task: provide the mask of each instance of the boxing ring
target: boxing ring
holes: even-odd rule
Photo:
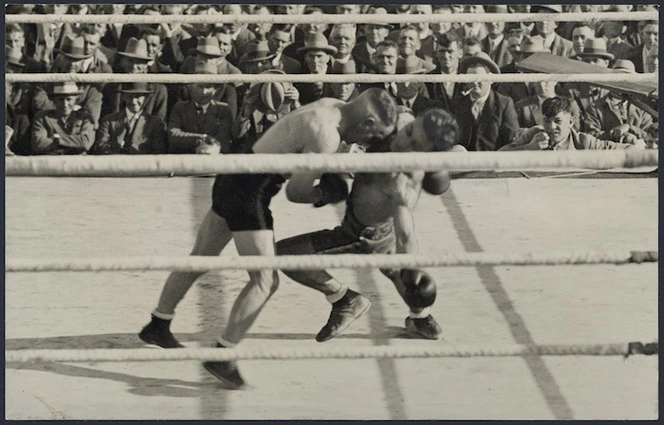
[[[574,180],[537,178],[457,179],[443,197],[423,196],[414,213],[421,255],[242,258],[231,247],[218,258],[183,258],[209,205],[210,174],[238,172],[458,170],[614,169],[658,165],[658,151],[521,153],[321,155],[247,156],[43,157],[6,158],[6,416],[10,419],[650,419],[657,415],[657,179]],[[247,278],[243,270],[326,268],[372,298],[375,306],[343,335],[325,344],[314,343],[313,335],[324,322],[329,308],[323,297],[282,277],[282,285],[239,348],[230,351],[207,348],[228,315],[233,299]],[[407,310],[389,282],[374,271],[376,267],[427,266],[438,283],[438,299],[432,310],[444,329],[442,341],[407,339],[402,329]],[[172,329],[188,348],[173,350],[145,348],[136,335],[153,307],[168,270],[209,270],[179,307]],[[273,202],[277,239],[336,225],[343,213],[343,205],[320,209],[288,203],[282,193]],[[225,391],[198,366],[201,359],[238,359],[252,389],[242,392]],[[12,74],[8,81],[125,81],[193,82],[201,76]],[[496,75],[482,79],[593,81],[618,76]],[[287,22],[292,16],[240,16],[237,20]],[[178,21],[220,22],[228,16],[178,16]],[[207,77],[218,82],[252,81],[257,75]],[[461,81],[469,76],[426,76],[434,81]],[[326,17],[367,23],[373,16]],[[289,81],[302,81],[311,75],[274,75]],[[124,16],[128,23],[166,17]],[[455,21],[501,16],[454,15]],[[356,75],[357,81],[386,80],[382,76]],[[6,19],[55,19],[69,17],[13,16]],[[88,407],[81,397],[92,390],[97,397]],[[380,15],[380,21],[396,22],[404,17]],[[409,22],[433,18],[410,15]],[[325,76],[330,81],[348,76]]]

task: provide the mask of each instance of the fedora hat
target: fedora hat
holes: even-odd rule
[[[562,13],[562,5],[533,5],[531,8],[531,12],[538,13]]]
[[[218,74],[218,68],[216,64],[209,62],[197,62],[195,66],[194,73],[197,74],[207,74],[214,75]]]
[[[125,47],[124,51],[117,52],[117,54],[122,56],[143,60],[147,62],[153,60],[148,56],[147,49],[147,44],[145,40],[141,39],[140,40],[132,36],[128,41]]]
[[[146,95],[154,92],[148,87],[146,83],[136,82],[131,83],[123,83],[118,91],[121,93],[134,94],[142,94]]]
[[[470,66],[474,64],[481,64],[488,67],[491,73],[500,74],[500,69],[495,62],[491,59],[489,55],[483,52],[479,52],[474,55],[463,57],[460,62],[458,72],[461,74],[465,74]]]
[[[524,36],[519,46],[519,53],[550,53],[549,50],[544,47],[544,39],[540,36]]]
[[[257,62],[261,61],[270,60],[276,57],[276,55],[271,53],[269,49],[268,45],[266,41],[255,41],[255,40],[246,44],[245,50],[245,54],[240,58],[239,62]]]
[[[196,52],[209,57],[217,58],[222,56],[220,48],[218,39],[215,37],[206,37],[198,40],[198,43],[196,48]]]
[[[388,13],[386,9],[382,7],[370,7],[367,12],[367,14],[376,14],[387,15]],[[386,27],[390,30],[394,29],[394,25],[387,23],[375,23],[371,25],[373,25]]]
[[[428,72],[424,67],[423,69],[421,62],[418,57],[414,56],[409,56],[404,59],[400,57],[397,60],[396,74],[422,74]]]
[[[277,112],[283,105],[285,101],[285,89],[282,83],[278,82],[268,82],[261,84],[260,93],[260,97],[262,102],[267,108],[269,110],[273,112]]]
[[[6,45],[6,60],[7,64],[9,64],[20,67],[25,67],[25,63],[23,62],[24,56],[20,48],[12,48]]]
[[[333,64],[330,71],[330,74],[353,74],[357,73],[355,61],[353,60],[349,60],[343,63],[336,61]]]
[[[636,72],[634,63],[632,61],[624,59],[619,59],[617,60],[616,60],[612,68],[615,72],[636,74]]]
[[[604,58],[609,60],[613,60],[615,56],[607,51],[607,47],[606,42],[604,38],[597,38],[595,39],[589,39],[585,41],[584,45],[583,52],[577,54],[580,58],[591,57],[599,57]]]
[[[54,85],[52,95],[53,97],[64,96],[76,96],[81,94],[82,92],[74,82],[59,82]]]
[[[66,36],[63,41],[62,46],[59,50],[59,52],[68,57],[74,59],[85,59],[91,56],[91,54],[85,54],[85,41],[83,37],[74,37]]]
[[[321,50],[331,55],[337,54],[337,48],[333,46],[329,45],[327,38],[323,34],[317,33],[312,35],[305,39],[304,46],[297,49],[297,53],[305,53],[311,50]]]

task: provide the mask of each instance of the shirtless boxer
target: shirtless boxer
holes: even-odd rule
[[[395,130],[397,115],[397,104],[385,91],[377,89],[365,93],[348,103],[333,99],[325,98],[305,106],[287,115],[275,123],[253,146],[253,153],[277,154],[296,153],[335,153],[342,141],[368,147],[375,141],[382,139]],[[278,174],[234,174],[217,176],[212,191],[212,206],[202,223],[191,256],[218,256],[232,238],[240,255],[275,256],[275,248],[272,213],[269,208],[270,201],[279,191],[286,177]],[[235,301],[224,333],[218,339],[218,347],[231,348],[236,346],[243,338],[268,300],[278,287],[277,270],[248,271],[250,279]],[[199,272],[172,272],[167,279],[151,321],[138,335],[145,342],[167,348],[183,347],[168,329],[177,305],[197,278],[205,273]],[[345,198],[348,193],[336,193],[334,187],[314,187],[314,183],[321,177],[321,172],[305,172],[291,175],[285,191],[290,201],[316,203],[337,202]],[[221,362],[204,362],[203,366],[229,388],[236,389],[245,385],[234,361]]]
[[[332,230],[323,230],[282,240],[277,243],[277,255],[333,254],[416,253],[417,249],[412,212],[418,200],[423,187],[428,193],[443,194],[449,188],[449,173],[445,171],[430,173],[416,171],[408,173],[362,173],[355,176],[341,225]],[[375,144],[367,151],[415,152],[444,151],[462,149],[458,147],[453,149],[458,131],[456,120],[443,109],[428,109],[415,118],[406,112],[399,115],[398,132],[380,144]],[[370,307],[371,303],[366,297],[349,289],[347,284],[338,281],[325,271],[308,270],[304,271],[283,271],[287,276],[304,285],[323,293],[332,305],[332,310],[329,320],[315,337],[321,343],[337,336]],[[410,309],[410,313],[405,322],[406,328],[410,333],[429,339],[439,339],[441,330],[429,310],[435,299],[436,287],[430,276],[423,271],[408,269],[398,270],[381,270],[394,284],[397,290]],[[324,179],[340,178],[325,174]],[[337,183],[346,185],[345,181]]]

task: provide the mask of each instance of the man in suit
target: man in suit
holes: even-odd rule
[[[634,53],[634,46],[626,40],[627,24],[623,21],[605,21],[604,26],[604,32],[603,36],[606,40],[607,44],[607,51],[615,56],[616,59],[627,59]],[[629,12],[629,7],[622,5],[612,5],[603,11],[608,12]]]
[[[437,68],[429,73],[438,74],[456,75],[458,70],[459,62],[463,54],[461,46],[461,42],[456,32],[451,31],[438,37],[438,46],[436,54],[437,62]],[[452,99],[459,97],[462,90],[462,85],[458,83],[450,82],[446,83],[427,83],[428,94],[430,98],[440,101],[445,109],[450,109]]]
[[[541,53],[548,52],[543,46],[543,39],[539,36],[523,36],[519,42],[519,36],[510,36],[508,39],[508,44],[513,60],[510,64],[501,67],[501,73],[518,73],[522,72],[517,67],[517,63],[535,53]],[[500,83],[496,89],[497,92],[512,99],[515,103],[528,98],[531,94],[527,85],[521,82],[513,82],[509,83]]]
[[[237,66],[239,64],[239,60],[246,51],[246,45],[257,37],[252,32],[248,30],[246,25],[242,25],[232,22],[228,22],[223,24],[224,27],[229,30],[233,43],[233,50],[227,55],[227,59],[233,64]],[[240,15],[244,13],[240,4],[225,4],[223,7],[223,15]]]
[[[433,63],[435,59],[436,45],[436,37],[432,31],[429,23],[420,23],[411,24],[417,29],[419,38],[420,46],[416,53],[417,56],[428,62]],[[407,13],[415,15],[431,15],[433,12],[431,4],[412,4]]]
[[[417,52],[420,50],[421,44],[419,37],[419,34],[416,27],[412,26],[407,26],[400,31],[398,39],[399,55],[397,66],[406,61],[410,62],[411,64],[416,62],[420,63],[418,67],[426,70],[426,72],[432,71],[435,67],[432,63],[417,56]]]
[[[480,40],[486,37],[488,33],[485,24],[481,22],[469,22],[461,24],[457,30],[456,30],[460,39],[463,40],[470,37],[476,38]],[[483,5],[468,5],[464,6],[464,13],[472,13],[483,14],[485,11]]]
[[[106,116],[101,119],[92,150],[93,154],[163,154],[167,152],[166,140],[167,136],[165,123],[161,118],[148,114],[144,109],[146,97],[154,92],[144,83],[128,83],[121,86],[120,91],[124,108],[120,111]]]
[[[282,71],[287,74],[300,74],[302,71],[302,65],[296,60],[283,54],[285,47],[289,45],[292,28],[292,24],[273,24],[267,35],[267,43],[270,53],[276,56],[272,60],[273,69],[276,69]]]
[[[376,51],[378,44],[385,40],[389,32],[394,27],[389,24],[366,24],[363,26],[364,30],[365,40],[355,45],[352,51],[353,57],[356,63],[358,73],[363,73],[376,72],[373,62],[373,56]],[[387,11],[381,7],[376,8],[372,7],[367,14],[387,14]]]
[[[467,84],[465,95],[452,100],[451,110],[458,120],[460,131],[459,143],[468,151],[494,151],[509,143],[513,135],[519,127],[518,120],[512,99],[497,93],[491,89],[491,82],[474,82]],[[484,75],[490,73],[500,74],[498,66],[482,51],[473,56],[464,57],[461,61],[459,67],[459,73],[464,74]]]
[[[541,109],[542,105],[545,100],[556,96],[556,83],[548,81],[529,82],[530,90],[534,95],[514,103],[519,122],[520,128],[528,128],[543,124],[543,117]],[[575,130],[580,130],[580,111],[576,103],[572,102],[572,115],[575,119],[574,126]]]
[[[421,94],[424,90],[424,83],[414,83],[407,82],[403,83],[396,83],[397,89],[397,104],[405,107],[411,110],[415,116],[427,109],[434,107],[440,107],[442,102],[430,99]],[[413,56],[408,59],[403,61],[401,65],[397,67],[397,74],[410,74],[414,75],[427,73],[427,70],[421,67],[421,62],[413,59],[421,59]]]
[[[636,72],[641,73],[648,72],[649,56],[657,52],[658,42],[658,32],[659,26],[657,21],[645,21],[641,31],[643,43],[636,47],[634,52],[628,59],[634,63]]]
[[[326,74],[332,58],[337,52],[337,48],[328,44],[328,42],[324,35],[316,33],[305,40],[305,46],[297,50],[299,53],[304,55],[305,67],[307,73],[314,74]],[[324,93],[324,83],[295,83],[294,86],[299,91],[301,104],[304,105],[315,101],[323,97]]]
[[[487,22],[486,26],[488,34],[485,38],[481,40],[481,46],[483,51],[488,54],[491,59],[500,67],[506,65],[512,61],[512,58],[508,50],[505,34],[505,22]],[[507,13],[507,7],[503,5],[487,5],[486,8],[487,13]]]
[[[555,55],[567,58],[569,57],[573,49],[572,42],[562,37],[555,32],[558,23],[554,21],[538,21],[536,25],[537,34],[543,38],[544,42],[544,48],[548,50]],[[540,13],[561,13],[563,8],[559,5],[536,5],[531,8],[531,12]]]
[[[333,62],[346,63],[350,61],[354,61],[352,55],[352,50],[355,46],[356,42],[356,26],[353,24],[337,24],[332,27],[330,34],[330,44],[336,48],[337,52],[334,56]]]

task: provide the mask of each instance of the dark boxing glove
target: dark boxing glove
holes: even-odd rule
[[[440,195],[444,193],[449,189],[450,185],[450,173],[447,171],[439,171],[437,172],[427,172],[424,177],[422,183],[422,188],[430,194],[435,195]]]
[[[347,199],[349,192],[348,186],[344,178],[337,174],[326,173],[321,176],[319,184],[314,187],[314,201],[313,205],[318,208],[331,203],[336,203]]]
[[[430,275],[424,271],[412,269],[401,269],[401,279],[405,287],[404,300],[410,308],[421,309],[432,306],[436,298],[436,286]]]

